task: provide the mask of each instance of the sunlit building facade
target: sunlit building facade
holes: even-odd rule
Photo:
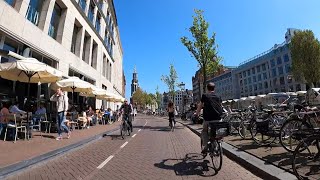
[[[63,72],[64,77],[72,76],[76,76],[97,86],[118,95],[124,96],[124,90],[123,55],[116,14],[114,5],[112,0],[0,0],[0,49],[13,52],[26,57],[33,57]],[[12,89],[17,90],[17,82],[9,82],[0,78],[1,85],[6,85],[13,88],[1,88],[0,93],[5,94],[11,93]],[[1,63],[11,61],[8,57],[1,57]],[[104,102],[97,101],[95,105],[98,107]],[[78,103],[83,103],[78,99]],[[34,93],[30,95],[36,96]],[[43,89],[43,84],[40,88]]]

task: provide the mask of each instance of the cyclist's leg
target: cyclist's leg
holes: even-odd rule
[[[208,125],[210,124],[205,121],[203,121],[203,129],[201,134],[202,134],[203,149],[202,152],[206,151],[206,148],[209,140],[208,129]]]
[[[128,123],[131,130],[131,132],[133,132],[133,128],[132,121],[133,116],[132,115],[128,115]]]

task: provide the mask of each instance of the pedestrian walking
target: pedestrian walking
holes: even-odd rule
[[[174,126],[176,124],[174,115],[175,111],[174,105],[172,101],[171,100],[168,104],[167,108],[169,119],[169,126]],[[174,124],[171,123],[174,122]]]
[[[70,132],[69,129],[65,124],[65,117],[67,113],[68,107],[68,99],[67,94],[62,91],[61,88],[58,88],[56,92],[50,99],[51,101],[55,101],[56,103],[57,118],[57,122],[58,138],[57,136],[56,140],[61,140],[62,138],[62,133],[61,129],[62,129],[67,133],[67,137],[69,140],[70,136]]]

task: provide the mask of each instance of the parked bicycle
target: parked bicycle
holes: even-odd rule
[[[319,172],[320,166],[320,130],[318,127],[317,129],[313,129],[305,130],[300,132],[296,132],[294,133],[296,137],[300,137],[301,139],[300,143],[298,145],[295,149],[293,156],[292,167],[294,172],[298,179],[319,179],[320,175],[320,170]]]

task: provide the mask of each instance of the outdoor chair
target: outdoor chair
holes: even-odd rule
[[[87,120],[86,113],[83,113],[81,117],[80,115],[78,118],[78,128],[79,130],[81,126],[82,129],[87,127],[87,123],[88,121]]]
[[[7,115],[6,117],[8,122],[15,122],[13,123],[15,124],[10,124],[8,123],[6,129],[4,139],[4,141],[6,141],[6,137],[8,132],[8,129],[15,129],[14,142],[16,142],[17,138],[17,134],[19,129],[20,129],[22,133],[23,131],[25,134],[24,138],[25,140],[27,136],[26,131],[26,126],[21,125],[20,126],[17,122],[16,114],[11,114],[13,115]]]
[[[40,123],[44,123],[45,125],[45,133],[50,133],[52,121],[48,120],[47,114],[42,114],[42,118],[43,118]]]
[[[43,121],[47,121],[46,114],[35,114],[34,116],[33,114],[31,121],[33,122],[34,117],[36,120],[35,122],[30,125],[30,129],[33,130],[34,130],[35,127],[38,128],[39,132],[40,132],[40,136],[42,137],[41,124]]]

